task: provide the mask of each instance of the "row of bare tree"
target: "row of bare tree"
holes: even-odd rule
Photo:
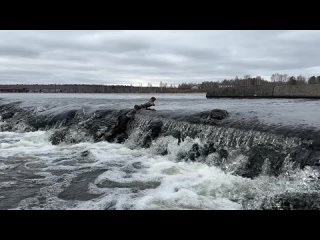
[[[242,78],[236,77],[232,79],[226,79],[220,82],[207,81],[200,84],[198,83],[183,83],[179,84],[178,88],[189,89],[195,86],[203,90],[207,90],[211,88],[228,87],[246,86],[259,85],[271,85],[269,84],[284,85],[286,84],[291,85],[316,84],[320,84],[320,76],[313,76],[309,78],[301,75],[297,76],[291,76],[284,74],[275,73],[271,75],[271,81],[267,81],[260,76],[252,77],[250,75],[246,75]]]

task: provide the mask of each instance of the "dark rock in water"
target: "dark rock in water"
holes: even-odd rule
[[[160,155],[164,156],[168,154],[168,150],[166,148],[164,151],[160,152]]]
[[[210,111],[203,112],[200,114],[200,118],[207,120],[222,120],[229,116],[229,113],[225,110],[218,109],[214,109]]]
[[[229,152],[224,149],[219,149],[218,151],[220,158],[227,158],[229,154],[227,153]]]
[[[209,116],[210,119],[215,119],[220,120],[225,119],[229,115],[227,111],[225,110],[217,109],[213,109],[215,110],[210,111]]]
[[[277,195],[271,198],[268,198],[264,200],[261,206],[262,209],[283,210],[320,210],[320,194],[318,193],[308,193],[294,192],[292,193],[285,193]]]
[[[213,109],[215,110],[207,111],[191,115],[186,118],[180,120],[186,121],[190,123],[197,124],[204,124],[217,125],[221,123],[221,121],[229,116],[229,113],[225,110],[217,109]]]
[[[27,124],[35,129],[44,129],[46,128],[48,124],[47,119],[43,116],[35,115],[31,115],[27,120]]]
[[[196,157],[195,153],[193,152],[189,152],[188,157],[191,161],[195,161]]]
[[[122,142],[126,139],[127,135],[126,136],[127,125],[129,122],[134,116],[132,115],[133,116],[126,115],[130,112],[125,112],[118,117],[117,122],[104,136],[104,139],[109,142],[110,142],[114,141],[117,137],[118,136],[117,142]]]
[[[132,164],[133,167],[137,169],[141,169],[143,166],[141,162],[136,162]]]
[[[199,145],[196,143],[192,145],[191,150],[192,151],[199,151]]]
[[[65,125],[69,125],[71,124],[73,119],[74,119],[77,112],[77,110],[70,110],[56,115],[51,118],[48,122],[48,125],[53,125],[58,122],[64,122]]]
[[[160,120],[155,120],[150,123],[149,130],[151,129],[151,138],[154,139],[158,137],[160,135],[163,124],[164,123]]]
[[[83,157],[87,157],[90,153],[90,152],[91,151],[87,150],[81,153],[82,158]]]
[[[4,112],[6,113],[2,113],[1,116],[3,120],[11,118],[14,116],[14,112]]]
[[[214,143],[210,143],[208,144],[204,144],[204,145],[200,150],[201,155],[205,156],[209,156],[208,155],[213,153],[216,152],[216,148],[214,147]]]
[[[173,136],[173,137],[178,139],[178,145],[180,145],[182,139],[183,142],[185,140],[183,139],[180,131],[178,130],[173,130],[173,131],[165,133],[164,136]]]
[[[195,161],[200,157],[206,157],[210,154],[216,152],[216,150],[213,146],[215,145],[212,143],[208,144],[204,144],[204,146],[198,146],[200,145],[196,143],[192,145],[191,149],[187,152],[182,152],[178,153],[177,158],[179,160],[188,160]]]
[[[156,139],[160,134],[162,129],[163,123],[161,120],[156,119],[155,121],[154,119],[146,129],[146,131],[150,131],[150,133],[146,136],[145,137],[142,142],[142,147],[147,148],[149,148],[151,146],[152,140]]]
[[[122,132],[124,133],[119,134],[116,139],[116,143],[123,143],[128,137],[127,133],[126,132]]]
[[[320,142],[313,142],[309,147],[314,150],[316,150],[320,151]]]
[[[197,160],[195,159],[201,156],[200,152],[200,148],[198,144],[193,144],[193,146],[191,148],[184,157],[184,158],[188,159],[192,161],[193,161]]]
[[[298,167],[303,168],[306,166],[315,166],[315,165],[317,161],[317,151],[313,151],[310,149],[304,147],[298,146],[300,147],[293,148],[289,151],[291,151],[292,162],[294,162],[294,167],[296,168]],[[320,156],[319,154],[318,156]]]
[[[282,172],[282,168],[284,160],[285,160],[286,154],[280,152],[276,149],[266,146],[254,146],[247,152],[248,158],[247,163],[236,171],[236,174],[244,177],[253,178],[258,176],[262,172],[264,164],[268,161],[268,175],[272,175],[277,176]]]
[[[151,146],[152,140],[151,136],[149,135],[148,135],[143,139],[142,146],[142,147],[147,148],[149,148]]]
[[[52,135],[49,140],[50,140],[53,145],[57,145],[64,141],[68,131],[67,129],[62,129],[55,131]]]
[[[179,152],[177,155],[177,160],[180,160],[178,161],[183,160],[187,157],[187,153],[183,152]]]

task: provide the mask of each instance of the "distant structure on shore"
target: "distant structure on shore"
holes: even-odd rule
[[[77,85],[73,84],[65,85],[59,85],[55,84],[47,85],[27,85],[21,84],[23,85],[0,85],[0,93],[11,92],[22,93],[20,92],[31,93],[185,93],[202,92],[206,92],[205,90],[197,88],[185,88],[163,87],[138,87],[130,86],[108,85]]]
[[[320,98],[320,84],[306,84],[304,85],[273,85],[239,86],[223,87],[217,88],[213,88],[207,91],[206,98]]]

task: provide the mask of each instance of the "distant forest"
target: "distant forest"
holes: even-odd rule
[[[149,82],[147,87],[125,86],[127,85],[98,85],[62,84],[64,85],[54,84],[45,85],[43,84],[35,84],[29,85],[25,84],[7,85],[0,85],[0,92],[28,92],[61,93],[182,93],[205,92],[213,88],[246,86],[259,85],[293,85],[316,84],[320,84],[320,76],[313,76],[309,78],[301,75],[297,76],[289,76],[285,74],[276,73],[271,75],[271,80],[265,80],[260,76],[252,77],[248,74],[242,78],[236,77],[232,79],[225,79],[221,82],[213,81],[207,81],[200,83],[182,83],[177,86],[170,85],[160,82],[160,87],[154,87]]]

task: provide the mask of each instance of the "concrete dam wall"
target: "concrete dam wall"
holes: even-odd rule
[[[276,86],[276,85],[252,86],[246,86],[232,87],[218,88],[210,89],[207,93],[206,98],[226,98],[230,97],[241,98],[320,98],[320,84],[311,84],[309,85],[281,85]]]

